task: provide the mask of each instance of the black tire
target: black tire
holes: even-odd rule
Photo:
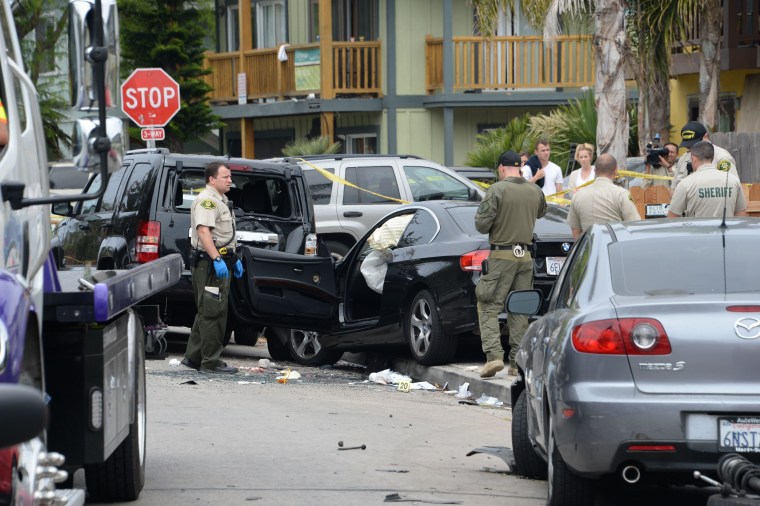
[[[714,494],[709,497],[706,506],[758,506],[760,503],[760,499],[752,498],[731,496],[727,497],[723,497],[719,494]]]
[[[445,334],[442,328],[440,316],[434,299],[429,291],[422,289],[412,300],[405,313],[405,333],[413,358],[422,365],[436,365],[450,362],[456,351],[457,344],[454,338]]]
[[[291,329],[288,332],[287,346],[292,360],[300,365],[311,366],[334,365],[342,356],[344,352],[325,348],[319,341],[319,334],[316,332]]]
[[[246,327],[238,326],[234,331],[234,339],[236,344],[250,346],[255,346],[258,340],[259,334],[259,327]]]
[[[547,506],[566,506],[593,505],[595,500],[594,486],[592,481],[575,475],[568,467],[562,458],[555,441],[554,435],[553,422],[550,422],[548,451],[549,459],[547,480],[548,484],[548,493]]]
[[[130,425],[128,435],[104,463],[85,465],[85,480],[90,502],[123,502],[136,500],[143,488],[145,480],[147,410],[145,376],[144,339],[141,320],[137,317],[137,325],[140,330],[135,348],[135,371],[133,399],[135,413],[134,420]]]
[[[277,332],[273,329],[267,328],[264,333],[264,335],[267,341],[267,349],[272,360],[290,360],[291,358],[290,352],[287,346],[280,338]]]
[[[343,243],[339,241],[335,240],[326,240],[325,244],[329,251],[331,255],[337,260],[343,259],[350,249],[350,247]]]
[[[547,478],[548,470],[547,462],[543,460],[535,450],[530,441],[528,431],[528,410],[527,393],[524,389],[520,394],[513,411],[512,428],[512,447],[515,459],[515,474],[529,478],[545,480]]]

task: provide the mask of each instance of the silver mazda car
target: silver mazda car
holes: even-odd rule
[[[511,387],[513,411],[512,440],[517,473],[531,478],[548,478],[549,506],[593,504],[596,482],[605,478],[633,486],[638,482],[694,483],[693,470],[714,475],[721,453],[739,452],[755,463],[760,462],[760,260],[760,221],[752,218],[725,219],[666,219],[595,225],[576,242],[553,289],[547,314],[531,323],[516,357],[520,374]],[[541,305],[539,292],[524,291],[511,294],[507,302],[510,311],[532,315]]]

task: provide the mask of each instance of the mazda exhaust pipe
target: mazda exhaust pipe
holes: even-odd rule
[[[628,465],[622,469],[621,476],[626,483],[633,484],[637,483],[641,477],[641,471],[637,466],[633,465]]]

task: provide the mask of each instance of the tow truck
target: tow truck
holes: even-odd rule
[[[129,270],[97,271],[84,267],[58,270],[50,249],[50,209],[100,197],[117,158],[105,129],[107,92],[105,74],[109,51],[104,42],[103,20],[115,20],[116,0],[72,0],[70,19],[79,18],[87,31],[87,59],[92,65],[92,88],[83,90],[85,98],[98,109],[98,126],[89,140],[88,149],[97,157],[102,181],[101,191],[89,194],[50,196],[44,134],[36,91],[25,72],[9,0],[3,0],[0,9],[0,55],[0,94],[8,117],[9,141],[0,151],[0,373],[0,383],[35,389],[46,404],[50,419],[46,429],[27,441],[0,449],[0,503],[83,505],[86,491],[72,488],[72,472],[84,467],[88,501],[128,501],[137,499],[144,485],[146,438],[145,342],[153,342],[162,329],[155,310],[139,302],[179,281],[183,266],[180,254],[173,254]],[[4,411],[1,429],[15,422]],[[16,423],[27,423],[20,415]]]

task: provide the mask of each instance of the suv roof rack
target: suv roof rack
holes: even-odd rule
[[[148,148],[129,150],[124,154],[147,153],[154,153],[165,154],[165,155],[170,153],[169,149],[164,147],[158,147],[156,148]]]
[[[307,160],[323,160],[327,159],[332,160],[338,160],[360,158],[391,158],[414,159],[421,159],[421,157],[415,155],[399,154],[331,154],[333,155],[328,154],[324,155],[312,155],[284,157],[287,158],[301,158]]]

